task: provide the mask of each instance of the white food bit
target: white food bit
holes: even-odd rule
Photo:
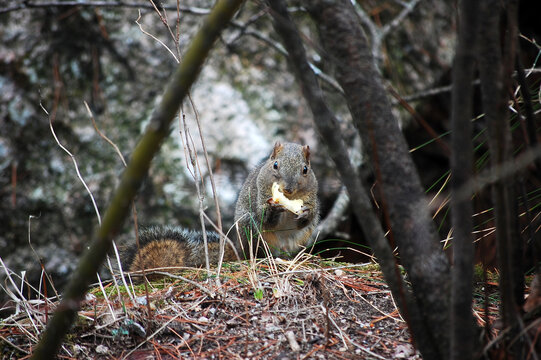
[[[291,212],[296,214],[300,214],[303,204],[303,200],[301,199],[290,200],[280,191],[278,183],[274,182],[271,189],[272,191],[272,199],[274,203],[281,205]]]

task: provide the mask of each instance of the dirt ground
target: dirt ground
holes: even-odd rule
[[[277,261],[270,264],[265,261],[254,266],[246,263],[229,264],[222,271],[220,284],[216,283],[217,276],[207,277],[204,270],[189,270],[181,273],[183,277],[168,277],[148,283],[148,298],[143,284],[132,286],[130,296],[121,285],[116,286],[111,282],[93,288],[87,296],[77,322],[65,341],[60,354],[60,358],[87,359],[396,359],[420,359],[411,344],[408,331],[376,266],[327,263],[312,259],[308,262]],[[40,326],[56,304],[53,302],[46,310],[45,301],[27,302],[28,308],[3,320],[3,325],[0,329],[0,351],[2,359],[26,358],[35,344]],[[185,280],[195,280],[195,285]]]

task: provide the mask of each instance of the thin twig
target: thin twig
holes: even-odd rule
[[[147,342],[153,338],[169,325],[169,324],[175,320],[179,317],[180,317],[180,314],[177,314],[170,319],[153,333],[150,335],[143,341],[136,346],[123,357],[121,358],[123,359],[127,359],[131,357],[129,356],[133,353],[143,345]]]
[[[213,195],[214,202],[216,210],[218,232],[221,233],[222,231],[222,224],[219,200],[212,170],[207,150],[199,117],[198,111],[192,98],[190,93],[188,96],[189,100],[195,115],[195,119],[199,133],[201,146],[202,146],[203,153],[207,167],[208,174],[211,184]],[[221,269],[224,251],[225,240],[220,234],[220,255],[218,265],[218,275]],[[204,238],[206,236],[204,226],[204,222],[202,222],[203,234]],[[200,212],[202,216],[205,216],[204,212],[202,208],[200,208]],[[216,278],[217,286],[220,286],[219,281],[219,276]],[[199,168],[199,173],[201,176],[201,172]],[[204,246],[207,246],[206,242]]]
[[[21,304],[28,316],[28,318],[32,325],[34,329],[36,334],[39,334],[39,330],[34,320],[29,307],[26,301],[24,296],[19,289],[15,283],[11,275],[11,271],[7,267],[0,256],[0,264],[3,268],[6,274],[9,281],[17,293],[18,298],[10,291],[5,291],[17,304]],[[31,334],[31,338],[35,341],[38,340],[34,334]]]
[[[323,304],[320,304],[320,307],[325,314],[326,314],[326,318],[335,326],[338,331],[339,336],[342,342],[346,348],[349,348],[348,342],[351,343],[351,339],[343,332],[330,315],[328,311]]]
[[[263,42],[268,45],[274,49],[279,53],[287,58],[289,57],[288,53],[281,44],[273,40],[261,32],[253,29],[247,29],[246,27],[247,25],[237,21],[232,21],[231,24],[235,27],[241,30],[242,34],[248,35],[253,37]],[[309,65],[317,77],[328,85],[334,90],[340,94],[344,93],[341,87],[332,76],[326,74],[317,66],[313,62],[309,61]]]
[[[541,145],[536,146],[538,147],[528,149],[514,158],[501,163],[490,168],[478,174],[462,186],[454,195],[459,199],[469,199],[473,194],[477,193],[487,186],[495,183],[511,175],[518,173],[526,168],[536,161],[536,160],[541,158]]]
[[[206,288],[199,283],[195,281],[189,279],[180,275],[168,273],[166,272],[157,271],[153,273],[155,273],[160,275],[164,275],[172,278],[179,279],[195,286],[210,297],[215,299],[216,293]]]
[[[40,263],[41,268],[50,284],[57,298],[59,297],[58,293],[52,279],[49,274],[45,271],[45,267],[41,258],[32,245],[31,238],[31,219],[34,218],[39,218],[40,216],[29,215],[28,222],[28,240],[29,246],[36,257]],[[41,291],[39,291],[37,295],[41,295]]]
[[[148,171],[151,161],[160,148],[161,143],[169,133],[171,123],[189,89],[195,81],[216,40],[241,5],[242,0],[219,0],[193,39],[183,62],[178,66],[166,88],[160,101],[155,108],[145,132],[135,148],[129,164],[124,172],[119,186],[113,197],[106,213],[103,224],[94,233],[91,245],[81,258],[78,266],[72,275],[64,293],[63,299],[42,335],[41,339],[32,356],[33,359],[53,359],[61,345],[64,336],[73,323],[92,276],[96,272],[106,256],[110,248],[113,235],[119,232],[122,224],[129,212],[131,203]]]
[[[452,85],[447,85],[424,90],[408,95],[402,97],[403,100],[408,102],[420,100],[428,97],[435,96],[445,93],[451,92],[452,88]],[[523,70],[528,73],[526,76],[527,77],[531,74],[537,74],[541,73],[541,68],[533,67]],[[399,100],[395,99],[392,99],[392,105],[399,105]],[[480,80],[476,79],[471,84],[476,86],[480,84]],[[518,73],[514,71],[513,75],[514,77],[518,76]]]
[[[372,45],[371,47],[375,65],[379,69],[379,64],[383,59],[382,51],[381,49],[383,41],[391,31],[398,27],[403,21],[414,9],[420,0],[412,0],[406,3],[400,3],[404,7],[401,11],[395,18],[382,27],[378,27],[371,19],[369,15],[363,10],[357,1],[351,0],[351,2],[355,8],[357,16],[360,20],[368,29],[371,35]]]
[[[183,144],[188,155],[187,159],[187,165],[191,164],[194,182],[198,196],[199,204],[200,224],[201,224],[204,247],[205,255],[205,263],[207,272],[210,276],[210,267],[207,232],[206,234],[204,217],[203,213],[205,208],[204,203],[204,185],[201,171],[197,157],[197,153],[195,149],[195,145],[189,131],[184,116],[183,121],[185,139],[185,143]]]
[[[400,13],[392,20],[381,28],[380,32],[381,32],[380,36],[383,38],[389,34],[393,30],[398,27],[401,23],[414,9],[419,2],[419,0],[413,0],[403,4],[404,7]]]
[[[103,286],[99,273],[97,273],[98,283],[104,297],[105,302],[114,321],[116,320],[116,317],[114,312],[112,308],[106,292]]]
[[[377,354],[373,352],[369,349],[351,340],[350,339],[350,343],[361,350],[361,351],[365,352],[371,356],[372,356],[379,359],[386,359],[386,358]]]
[[[177,50],[178,58],[179,60],[181,57],[180,48],[179,37],[175,37],[175,36],[168,23],[166,9],[162,7],[163,11],[163,15],[155,4],[153,0],[148,0],[153,6],[154,9],[157,14],[169,33],[175,44],[176,50]],[[177,22],[181,21],[180,20],[180,15],[178,15],[177,18]],[[177,14],[179,14],[179,10],[177,5],[176,10]],[[177,26],[177,30],[178,32],[178,28]]]
[[[228,237],[234,226],[234,225],[230,227],[227,233],[224,233],[223,230],[218,227],[208,216],[205,212],[203,214],[206,220],[214,229],[220,236],[224,238],[224,240],[232,249],[235,254],[236,258],[240,260],[241,258],[233,241]],[[220,258],[224,259],[223,258],[223,254],[220,254]],[[220,269],[219,265],[218,267],[217,266],[218,270]],[[217,273],[219,277],[219,270]]]
[[[61,144],[55,132],[53,127],[51,118],[49,115],[49,113],[42,104],[40,101],[40,107],[46,114],[49,120],[49,126],[52,134],[59,147],[70,156],[74,165],[77,175],[79,179],[85,188],[91,199],[96,215],[98,219],[98,222],[101,226],[101,216],[96,202],[91,191],[82,177],[80,173],[76,159],[74,155],[65,147]]]
[[[0,8],[0,14],[11,12],[19,10],[38,8],[59,7],[71,7],[75,6],[82,7],[107,7],[112,8],[116,7],[133,8],[153,9],[154,8],[151,4],[142,2],[132,3],[121,1],[54,1],[44,2],[22,1],[20,4],[4,8]],[[210,13],[210,9],[190,6],[179,6],[180,11],[196,15],[207,15]],[[177,10],[177,5],[170,5],[162,4],[162,8],[169,10]]]
[[[392,86],[388,86],[387,89],[390,93],[400,104],[406,111],[408,111],[417,122],[441,148],[446,157],[450,157],[451,153],[450,149],[447,143],[442,140],[441,137],[423,117],[419,115],[419,114],[413,107],[409,105],[407,101],[400,96],[396,90]]]
[[[0,339],[7,344],[14,348],[20,352],[25,353],[23,354],[29,355],[30,353],[29,351],[25,350],[22,348],[16,345],[12,342],[10,341],[6,338],[1,335],[0,334]]]
[[[120,150],[118,146],[103,133],[98,127],[92,112],[87,102],[84,100],[84,104],[93,124],[94,128],[100,137],[103,139],[113,147],[118,155],[125,168],[127,165],[125,159]],[[121,279],[128,295],[131,301],[134,302],[134,296],[130,290],[123,273],[122,265],[119,254],[118,249],[114,240],[112,245],[117,262],[120,274]],[[117,282],[112,270],[112,268],[109,257],[107,257],[108,265],[112,275],[113,280],[120,299],[120,293]],[[132,206],[135,225],[135,229],[136,237],[138,237],[138,233],[135,209],[135,205],[132,201]]]
[[[139,10],[138,14],[139,14],[137,19],[135,21],[136,23],[139,27],[141,31],[142,32],[146,35],[150,37],[157,42],[163,46],[171,55],[175,60],[178,65],[180,61],[171,49],[162,41],[156,37],[145,30],[143,28],[142,24],[139,22],[141,18],[141,11]]]
[[[127,164],[124,157],[121,152],[118,146],[103,133],[98,127],[92,112],[87,102],[85,101],[84,100],[84,104],[87,111],[91,119],[94,128],[101,138],[108,142],[115,150],[122,162],[125,168]]]

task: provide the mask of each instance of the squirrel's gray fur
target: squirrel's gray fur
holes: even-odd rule
[[[235,211],[235,219],[239,233],[231,236],[235,249],[226,244],[224,257],[225,261],[237,260],[237,254],[248,258],[250,250],[254,256],[265,256],[261,240],[265,241],[274,256],[282,256],[297,252],[308,242],[319,219],[319,208],[317,198],[317,181],[310,165],[310,147],[291,143],[276,143],[270,156],[250,172],[239,194]],[[151,227],[140,232],[139,248],[132,242],[123,252],[123,260],[124,268],[133,271],[154,268],[192,266],[202,266],[205,262],[205,252],[203,238],[201,232],[188,230],[178,227]],[[287,210],[281,205],[273,203],[271,189],[274,182],[278,183],[285,196],[292,200],[303,199],[302,212],[298,216]],[[207,232],[209,260],[213,263],[217,262],[219,254],[219,235],[213,232]]]
[[[259,243],[257,254],[263,255],[260,242],[261,238],[266,241],[273,255],[277,256],[297,251],[308,242],[319,219],[319,208],[317,198],[318,187],[316,178],[310,164],[310,152],[309,147],[293,143],[276,143],[269,158],[257,166],[248,176],[239,194],[235,211],[235,219],[238,223],[239,234],[242,242],[242,249],[245,253],[249,249],[255,249]],[[277,182],[284,195],[290,199],[303,199],[303,207],[300,215],[296,215],[279,205],[268,200],[272,198],[272,189],[273,182]]]

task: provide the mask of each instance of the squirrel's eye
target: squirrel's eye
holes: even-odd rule
[[[306,175],[308,171],[308,167],[305,165],[303,168],[303,174]]]
[[[273,167],[276,171],[278,168],[278,161],[275,161],[273,165]]]

